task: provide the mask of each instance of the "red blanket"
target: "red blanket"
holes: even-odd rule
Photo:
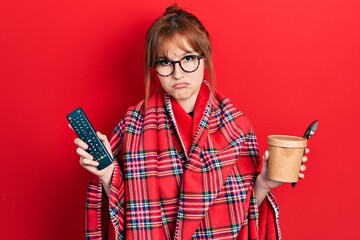
[[[145,112],[143,101],[130,109],[116,128],[111,139],[111,144],[115,159],[115,166],[109,198],[109,215],[113,226],[116,239],[280,239],[280,232],[278,224],[278,211],[275,199],[270,193],[261,205],[260,218],[253,187],[260,167],[256,138],[248,118],[236,109],[228,99],[219,94],[213,95],[206,84],[203,84],[197,100],[193,119],[187,115],[177,103],[164,91],[160,91],[150,98]],[[103,239],[107,218],[101,210],[103,205],[101,183],[95,178],[89,188],[87,203],[87,239]]]

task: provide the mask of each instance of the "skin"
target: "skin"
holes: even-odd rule
[[[198,68],[195,72],[189,73],[184,72],[181,68],[179,64],[175,64],[175,66],[173,74],[167,77],[163,77],[159,75],[159,79],[162,86],[164,90],[168,93],[183,107],[186,112],[193,112],[195,104],[204,76],[204,70],[205,68],[204,59],[200,59],[200,64]],[[164,49],[168,49],[166,52],[166,56],[161,57],[160,59],[166,59],[172,61],[176,61],[181,59],[189,55],[197,55],[201,54],[195,51],[185,42],[182,43],[187,51],[181,49],[169,42],[165,45]]]
[[[96,162],[93,158],[86,150],[88,147],[88,145],[80,139],[76,138],[74,142],[77,147],[76,151],[80,158],[79,162],[81,166],[87,170],[91,173],[97,176],[100,180],[107,195],[108,197],[109,195],[110,189],[113,170],[114,170],[114,165],[113,163],[111,164],[107,167],[101,170],[98,170],[97,167],[99,164],[97,160]],[[98,137],[102,142],[106,148],[108,152],[112,155],[111,147],[106,135],[102,134],[98,131],[96,133]],[[68,126],[72,129],[70,125]]]
[[[204,72],[205,68],[204,59],[201,59],[199,67],[194,73],[187,73],[182,70],[178,64],[176,64],[173,74],[167,77],[163,77],[159,75],[159,79],[164,90],[170,94],[175,99],[176,99],[186,112],[190,112],[194,110],[195,104],[204,76]],[[112,164],[100,171],[96,168],[99,164],[90,154],[86,152],[88,145],[78,138],[76,138],[74,142],[77,147],[76,151],[80,158],[80,165],[99,178],[107,195],[109,195],[114,165]],[[270,190],[280,186],[285,183],[272,180],[267,177],[267,164],[269,156],[268,150],[262,155],[263,161],[262,170],[255,183],[255,194],[260,205]],[[195,52],[185,41],[183,44],[186,50],[185,51],[169,42],[165,47],[166,51],[166,56],[161,57],[171,61],[176,61],[181,59],[187,55],[199,55],[200,53]],[[96,133],[107,149],[110,154],[111,152],[111,148],[107,137],[99,132]],[[302,165],[299,177],[301,179],[305,177],[303,173],[306,169],[305,165]],[[305,155],[302,160],[304,164],[308,159]],[[309,153],[309,149],[305,149],[305,153]]]
[[[278,181],[277,181],[269,179],[268,176],[268,167],[269,152],[265,151],[264,155],[262,156],[263,162],[263,164],[261,172],[257,178],[255,184],[255,195],[257,199],[258,203],[259,206],[265,198],[269,191],[286,183]],[[301,179],[305,177],[304,173],[303,173],[306,169],[306,165],[302,164],[300,168],[299,178]],[[304,163],[308,160],[307,156],[303,156],[302,161],[302,163]],[[309,149],[307,147],[305,150],[305,154],[309,153]]]

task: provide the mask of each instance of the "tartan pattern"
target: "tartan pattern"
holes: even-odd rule
[[[148,108],[144,115],[144,101],[130,109],[115,129],[110,141],[115,160],[115,165],[109,199],[110,217],[114,227],[116,239],[246,239],[258,239],[258,231],[257,227],[258,213],[256,200],[253,188],[260,163],[256,138],[248,119],[232,105],[231,101],[218,93],[214,97],[211,93],[205,108],[204,114],[194,137],[194,142],[188,155],[185,151],[180,137],[175,137],[178,133],[168,94],[160,90],[149,99]],[[102,186],[98,180],[94,179],[89,187],[87,203],[87,239],[101,239],[101,204]],[[274,210],[278,212],[276,202],[270,195]]]

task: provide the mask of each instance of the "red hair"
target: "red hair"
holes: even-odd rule
[[[146,69],[145,74],[145,87],[146,85],[145,101],[148,100],[150,93],[150,88],[152,76],[151,75],[151,68],[156,61],[164,54],[165,49],[163,49],[164,43],[169,41],[172,42],[181,49],[185,50],[184,41],[196,51],[204,56],[205,65],[209,84],[213,88],[215,83],[212,56],[212,47],[209,38],[209,34],[203,25],[196,16],[181,9],[176,4],[167,8],[162,16],[155,21],[147,31],[146,39],[145,62]]]

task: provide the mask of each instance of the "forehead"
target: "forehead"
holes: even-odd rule
[[[181,57],[185,54],[190,53],[194,53],[196,52],[186,39],[182,37],[177,37],[175,36],[169,39],[163,39],[165,40],[159,42],[158,50],[157,54],[156,54],[158,58],[165,57],[172,58]]]

